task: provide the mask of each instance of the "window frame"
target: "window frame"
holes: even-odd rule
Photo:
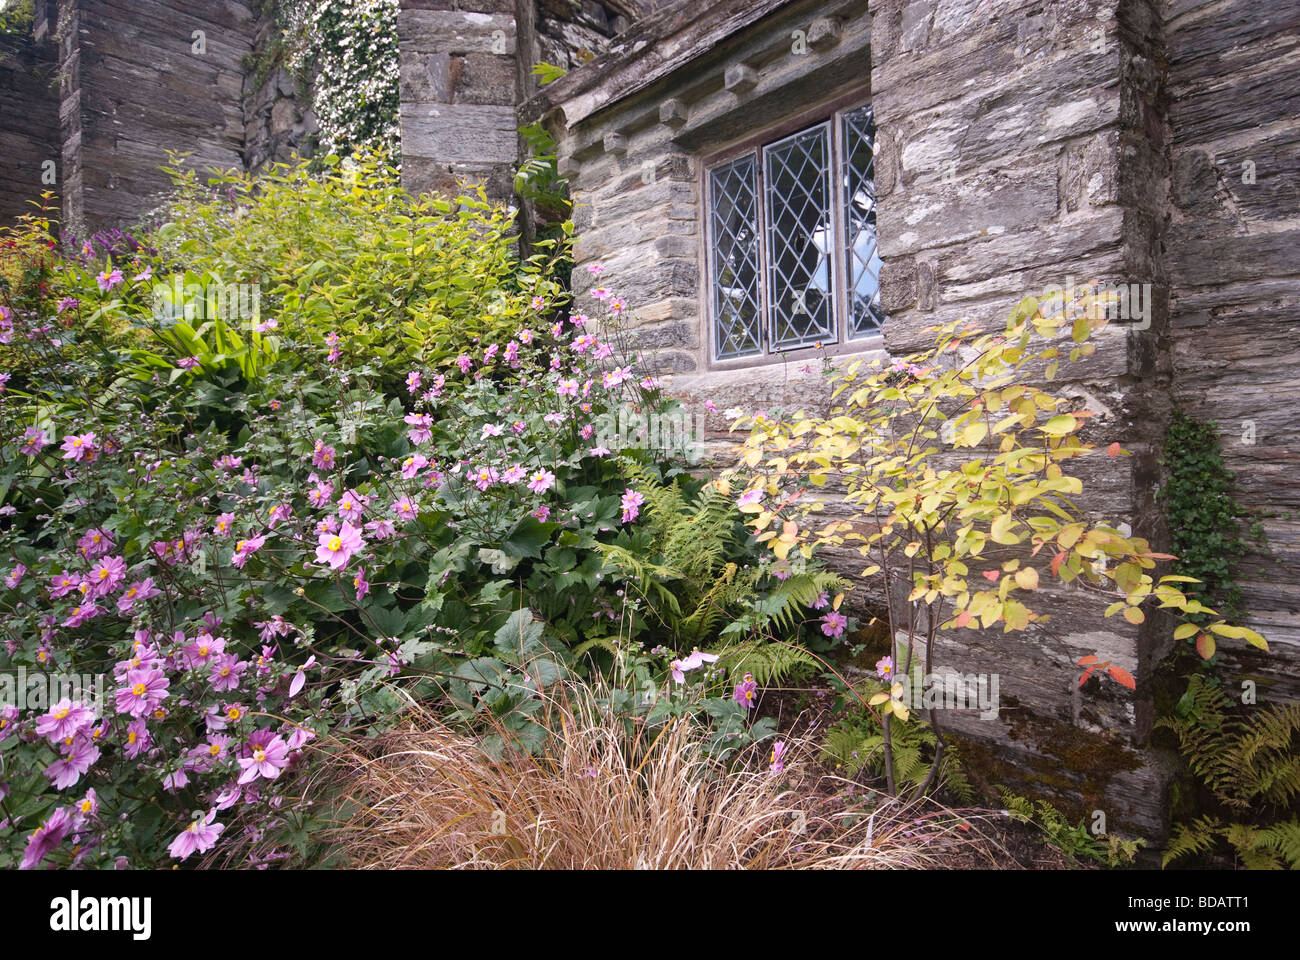
[[[706,368],[720,370],[756,367],[825,355],[832,356],[883,349],[884,338],[882,330],[851,337],[852,307],[846,234],[848,223],[843,168],[845,154],[843,114],[871,104],[870,89],[859,88],[811,106],[702,156],[698,181],[702,245],[700,301],[704,320],[702,343]],[[829,259],[833,282],[836,342],[818,347],[814,344],[772,351],[770,303],[771,263],[769,256],[766,165],[764,149],[821,124],[828,124],[830,133],[831,229],[835,238]],[[752,156],[755,168],[759,272],[759,305],[762,328],[762,352],[736,357],[718,357],[717,322],[714,306],[714,211],[711,192],[712,171],[747,156]]]

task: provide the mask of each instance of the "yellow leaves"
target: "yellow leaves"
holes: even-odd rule
[[[1196,648],[1197,652],[1203,659],[1208,660],[1215,654],[1216,644],[1214,638],[1210,635],[1206,633],[1201,633],[1196,640]]]
[[[1218,635],[1233,639],[1243,639],[1252,645],[1266,652],[1269,650],[1266,640],[1258,633],[1248,628],[1237,626],[1233,626],[1220,622],[1211,625],[1209,629]]]
[[[1062,529],[1057,538],[1057,543],[1063,550],[1067,550],[1074,546],[1083,535],[1086,527],[1082,524],[1072,524]]]
[[[879,706],[883,704],[882,714],[892,714],[902,721],[908,721],[910,714],[909,708],[903,703],[904,688],[902,683],[897,681],[892,684],[889,694],[883,692],[873,695],[868,701],[871,706]]]
[[[776,539],[772,547],[774,555],[779,559],[784,560],[798,539],[799,526],[795,521],[785,521],[782,526],[782,532]]]
[[[1020,543],[1022,538],[1011,532],[1011,527],[1015,522],[1014,516],[1010,513],[1005,513],[994,519],[990,527],[990,535],[994,542],[1004,545],[1011,545]]]
[[[1136,625],[1143,623],[1145,620],[1145,616],[1140,608],[1136,606],[1126,606],[1123,612],[1124,619],[1130,623]]]
[[[1008,599],[1001,605],[1003,618],[1005,619],[1006,625],[1004,632],[1009,632],[1013,630],[1023,630],[1027,628],[1031,618],[1030,611],[1023,605],[1012,599]]]
[[[1021,589],[1028,590],[1036,590],[1039,583],[1039,576],[1037,570],[1031,567],[1024,567],[1016,572],[1014,578],[1016,583]]]
[[[1197,633],[1200,627],[1193,623],[1184,623],[1176,628],[1173,635],[1175,640],[1181,640],[1186,639]]]
[[[958,436],[958,442],[953,445],[957,447],[974,447],[983,441],[989,432],[988,424],[983,421],[979,421],[966,426]]]
[[[1039,430],[1051,436],[1063,436],[1072,432],[1078,428],[1078,420],[1071,414],[1062,414],[1050,418]]]
[[[872,576],[880,572],[882,568],[878,565],[871,565],[860,572],[859,576],[863,578]]]

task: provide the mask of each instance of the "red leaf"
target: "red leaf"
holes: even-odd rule
[[[1113,442],[1108,446],[1107,451],[1108,456],[1115,457],[1119,455],[1121,450],[1120,444],[1117,442]]]
[[[1080,678],[1078,682],[1078,686],[1082,687],[1096,667],[1089,667]]]
[[[1134,679],[1131,674],[1117,666],[1112,665],[1107,668],[1109,673],[1115,680],[1131,690],[1136,690],[1136,684]]]
[[[1001,572],[997,570],[987,570],[983,571],[982,575],[991,582],[997,582]]]
[[[1054,556],[1050,564],[1050,569],[1053,576],[1059,576],[1058,572],[1062,562],[1067,558],[1067,551],[1061,551]]]
[[[1084,666],[1091,664],[1097,664],[1100,662],[1098,657],[1094,655],[1088,655],[1077,661],[1077,665]]]
[[[955,619],[955,627],[964,627],[972,620],[972,616],[969,611],[964,610],[959,613]]]

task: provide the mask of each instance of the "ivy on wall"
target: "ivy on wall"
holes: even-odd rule
[[[0,35],[10,35],[27,34],[31,32],[34,21],[34,17],[32,0],[0,0]]]
[[[359,148],[374,148],[389,152],[395,161],[400,160],[399,91],[400,71],[397,26],[399,0],[268,0],[266,12],[273,16],[279,32],[268,55],[278,60],[306,89],[319,126],[315,146],[315,153],[346,155]]]

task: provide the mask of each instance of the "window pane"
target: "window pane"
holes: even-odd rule
[[[761,351],[761,324],[759,278],[759,243],[757,219],[756,161],[752,154],[710,172],[713,245],[712,282],[713,315],[715,320],[715,352],[719,359],[755,354]]]
[[[850,275],[850,336],[861,336],[879,331],[884,319],[880,296],[879,279],[882,262],[878,254],[873,159],[875,133],[872,108],[868,106],[843,114],[845,160],[846,238],[848,271]]]
[[[769,262],[769,291],[773,350],[835,340],[833,283],[831,253],[834,234],[830,215],[829,124],[825,123],[764,148]]]

